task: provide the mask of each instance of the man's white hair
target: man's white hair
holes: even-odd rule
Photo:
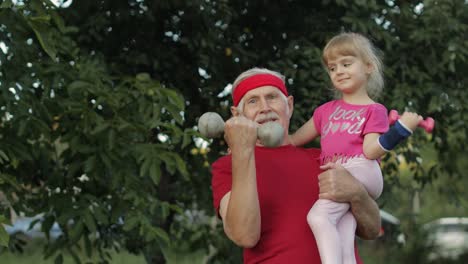
[[[259,74],[270,74],[275,76],[279,78],[285,83],[285,76],[281,74],[278,72],[274,71],[264,68],[254,67],[240,74],[235,80],[233,84],[232,93],[233,94],[240,82],[249,77]],[[244,100],[244,98],[242,98],[239,103],[237,107],[237,111],[241,114],[243,114]],[[280,95],[285,101],[287,104],[287,97],[282,93],[280,93]]]

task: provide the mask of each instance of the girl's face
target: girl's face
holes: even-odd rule
[[[369,75],[372,71],[372,67],[370,64],[364,63],[364,61],[357,57],[349,55],[344,56],[337,56],[329,60],[327,64],[328,72],[332,82],[335,88],[341,92],[347,94],[353,94],[366,91],[366,86],[368,79]]]

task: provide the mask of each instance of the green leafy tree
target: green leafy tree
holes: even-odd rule
[[[167,219],[182,209],[170,197],[166,197],[169,192],[168,177],[175,177],[187,180],[189,175],[183,157],[179,151],[184,149],[190,141],[191,130],[183,128],[185,104],[183,97],[175,90],[153,79],[145,72],[123,74],[112,69],[100,52],[80,48],[75,40],[78,28],[68,27],[52,5],[46,1],[33,1],[29,4],[12,6],[1,10],[3,31],[2,40],[8,51],[2,55],[2,90],[0,102],[2,115],[0,148],[2,155],[2,190],[17,211],[32,214],[44,213],[43,231],[47,233],[55,221],[65,233],[47,245],[45,257],[56,255],[57,262],[62,259],[61,252],[66,251],[77,259],[76,249],[83,241],[87,254],[91,254],[94,247],[105,260],[108,249],[123,247],[137,253],[146,249],[145,245],[164,245],[169,243]]]
[[[384,158],[386,188],[399,188],[397,152],[410,164],[411,174],[420,189],[444,172],[455,180],[462,176],[459,168],[452,163],[452,157],[468,154],[461,143],[466,141],[466,70],[468,51],[467,35],[468,7],[464,0],[415,1],[305,1],[250,1],[246,0],[218,1],[192,0],[66,1],[71,6],[58,6],[47,0],[6,1],[1,3],[0,16],[0,186],[14,210],[31,215],[44,212],[43,232],[57,221],[65,234],[58,239],[49,241],[44,255],[61,260],[62,251],[74,255],[83,242],[89,255],[97,251],[106,260],[109,249],[120,248],[144,254],[150,264],[171,261],[175,254],[210,255],[209,263],[239,263],[240,250],[225,238],[212,206],[208,162],[214,161],[227,148],[222,140],[216,140],[206,149],[197,144],[194,128],[198,117],[205,111],[216,111],[229,118],[230,91],[222,92],[239,73],[253,66],[267,67],[285,73],[296,104],[292,125],[293,131],[310,117],[314,107],[330,99],[328,78],[321,64],[321,49],[328,39],[342,30],[361,32],[371,37],[385,55],[386,91],[381,100],[387,107],[400,110],[409,109],[436,118],[436,129],[430,137],[419,131],[403,146]],[[432,145],[437,153],[437,162],[421,160],[420,146]]]

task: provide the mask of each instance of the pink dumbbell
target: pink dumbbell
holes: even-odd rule
[[[431,133],[434,127],[435,123],[434,119],[430,117],[427,117],[427,118],[421,121],[418,125],[418,126],[423,128],[427,133]],[[400,117],[397,111],[395,110],[391,110],[389,114],[389,117],[390,125],[394,124]]]

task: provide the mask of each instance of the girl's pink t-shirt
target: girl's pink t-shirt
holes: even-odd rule
[[[357,105],[347,103],[340,99],[328,102],[318,107],[314,112],[313,119],[315,127],[321,137],[321,147],[322,151],[321,158],[322,164],[339,159],[348,159],[354,157],[363,156],[363,146],[364,136],[369,133],[385,133],[389,128],[389,123],[387,109],[383,105],[376,103],[365,105]]]

